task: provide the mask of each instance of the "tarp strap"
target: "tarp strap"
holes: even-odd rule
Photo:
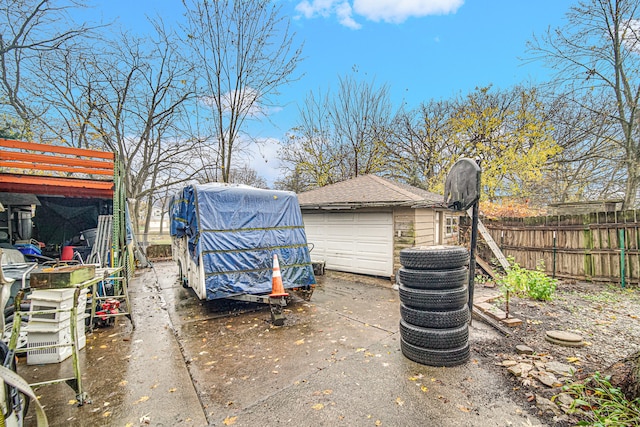
[[[200,232],[202,233],[213,233],[236,232],[252,231],[265,230],[282,230],[299,229],[303,229],[305,226],[282,226],[280,227],[273,227],[251,228],[227,229],[213,230],[209,229],[205,229]]]
[[[245,269],[238,269],[232,270],[206,273],[204,277],[209,277],[233,273],[245,273],[250,272],[271,271],[273,268],[269,267],[267,268]],[[281,266],[281,270],[289,268],[295,268],[311,266],[313,263],[302,263],[300,264],[294,264],[283,266]]]
[[[208,254],[229,253],[237,253],[258,251],[262,251],[276,249],[281,249],[296,248],[307,247],[307,244],[296,244],[294,245],[290,245],[274,246],[253,248],[249,248],[221,250],[206,250],[201,252],[204,254]]]

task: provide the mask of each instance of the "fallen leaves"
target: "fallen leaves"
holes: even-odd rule
[[[228,426],[230,425],[234,425],[236,422],[238,417],[236,416],[232,416],[234,417],[226,417],[223,422],[223,424]]]
[[[142,397],[138,399],[138,400],[133,403],[136,404],[144,402],[147,402],[145,401],[149,400],[149,396],[142,396]]]
[[[324,404],[320,403],[319,403],[312,405],[312,409],[317,410],[322,410],[324,408]]]
[[[570,363],[577,364],[575,365],[580,365],[580,358],[576,357],[567,357],[566,360]]]

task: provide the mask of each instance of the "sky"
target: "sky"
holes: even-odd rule
[[[477,87],[492,85],[497,88],[508,88],[517,84],[543,82],[552,74],[542,63],[526,61],[526,43],[534,34],[541,35],[549,28],[563,26],[567,10],[577,0],[285,0],[279,0],[283,13],[290,18],[296,43],[303,43],[303,60],[296,70],[299,80],[280,89],[279,108],[273,110],[268,120],[251,124],[251,135],[266,142],[250,160],[250,165],[271,184],[280,175],[277,144],[296,123],[299,108],[310,91],[318,92],[337,87],[339,77],[353,75],[379,85],[388,84],[394,107],[414,108],[432,99],[445,99],[471,92]],[[165,19],[181,14],[181,0],[94,0],[91,15],[94,20],[116,20],[122,27],[144,32],[146,16],[160,16]]]

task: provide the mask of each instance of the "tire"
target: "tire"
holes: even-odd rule
[[[28,322],[22,319],[20,331],[19,335],[17,340],[16,349],[22,349],[27,347],[28,337],[28,333],[26,329]],[[6,324],[1,338],[4,343],[8,346],[12,334],[13,322],[11,322]]]
[[[409,324],[402,320],[400,322],[400,333],[402,338],[408,343],[420,347],[432,349],[452,349],[461,347],[468,343],[469,332],[467,323],[456,328],[444,329],[435,329],[425,328]]]
[[[451,269],[461,267],[469,263],[469,255],[467,249],[461,246],[451,246],[440,245],[436,246],[426,246],[407,248],[400,250],[400,262],[404,267],[416,269]]]
[[[5,318],[5,324],[13,323],[15,316],[15,314],[11,314]],[[29,320],[29,315],[25,314],[21,316],[21,320],[24,322]]]
[[[400,282],[407,287],[418,289],[450,289],[462,286],[466,284],[468,280],[468,270],[465,266],[454,269],[444,270],[421,270],[402,267],[398,270]]]
[[[409,288],[400,283],[399,290],[400,301],[409,307],[431,311],[446,311],[457,310],[463,307],[467,304],[469,296],[466,286],[453,289],[435,290],[415,289]]]
[[[401,350],[404,356],[413,361],[425,365],[440,367],[449,367],[463,364],[469,360],[470,354],[470,348],[468,343],[458,348],[442,350],[443,349],[430,349],[417,346],[408,343],[401,337]]]
[[[428,311],[411,308],[401,302],[400,307],[401,318],[406,322],[413,325],[422,327],[439,329],[454,328],[469,323],[470,317],[468,306],[465,306],[456,310],[446,311]]]
[[[12,304],[7,306],[4,310],[4,314],[5,318],[6,318],[11,315],[15,312],[15,306],[16,305]],[[20,304],[20,311],[24,312],[28,312],[30,309],[30,302],[24,302]]]

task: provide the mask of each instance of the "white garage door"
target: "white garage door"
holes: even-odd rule
[[[393,272],[393,220],[392,213],[328,213],[304,213],[303,218],[308,242],[314,245],[311,256],[314,261],[325,261],[327,269],[364,274],[382,276],[391,276]]]

